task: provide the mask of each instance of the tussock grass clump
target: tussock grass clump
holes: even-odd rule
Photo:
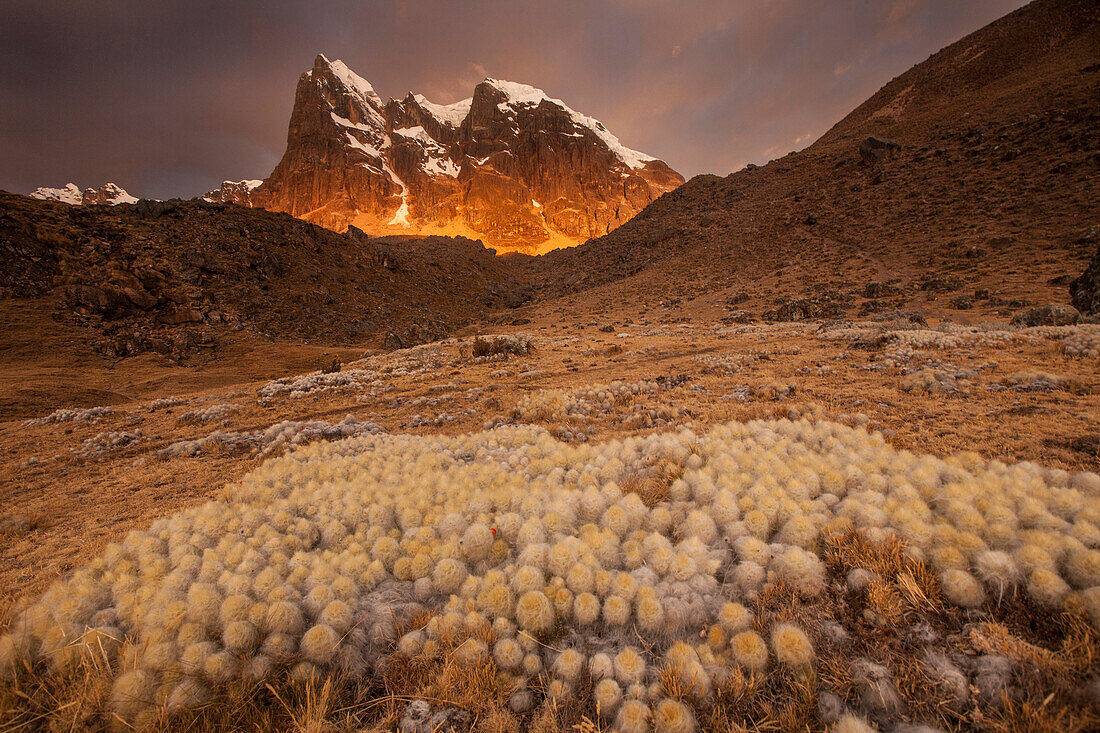
[[[817,674],[839,688],[852,683],[836,650],[851,628],[871,640],[922,617],[944,625],[971,614],[1005,614],[1007,608],[1046,606],[1079,620],[1079,649],[1096,649],[1088,615],[1097,604],[1100,477],[960,455],[942,459],[895,450],[878,435],[821,420],[772,420],[718,425],[702,435],[686,430],[600,443],[565,444],[539,428],[519,426],[457,436],[372,435],[312,445],[264,463],[213,502],[168,517],[128,537],[15,613],[0,641],[0,690],[20,690],[11,700],[58,698],[61,679],[101,680],[95,711],[137,725],[188,719],[242,686],[277,690],[335,679],[334,700],[361,693],[407,695],[464,684],[520,714],[546,704],[575,713],[570,700],[594,701],[590,717],[631,729],[693,730],[721,719],[741,725],[756,714],[802,728],[812,713]],[[867,581],[843,590],[854,568],[868,571]],[[838,633],[823,621],[837,614],[846,622]],[[1043,656],[1019,644],[1008,647],[1015,655]]]

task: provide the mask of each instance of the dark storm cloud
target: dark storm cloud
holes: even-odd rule
[[[442,104],[464,98],[485,75],[533,84],[603,122],[629,146],[660,157],[687,176],[702,172],[723,173],[806,146],[885,82],[947,44],[1023,4],[1022,0],[550,0],[370,0],[358,2],[88,2],[0,1],[0,188],[22,192],[71,180],[84,187],[112,180],[139,196],[192,196],[214,187],[223,179],[266,177],[282,154],[296,79],[319,51],[342,60],[372,83],[384,98],[415,90]]]

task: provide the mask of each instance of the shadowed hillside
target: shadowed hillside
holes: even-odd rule
[[[584,246],[531,261],[542,299],[616,282],[633,298],[662,299],[741,291],[752,297],[739,308],[759,314],[777,306],[775,299],[807,297],[830,288],[850,306],[885,307],[861,300],[868,282],[896,281],[902,292],[888,304],[917,303],[940,311],[950,308],[945,299],[928,306],[927,293],[945,289],[968,295],[987,289],[1002,300],[1069,300],[1063,281],[1050,285],[1048,279],[1079,273],[1095,245],[1078,233],[1100,218],[1095,180],[1100,169],[1098,131],[1100,127],[1100,7],[1082,0],[1039,0],[944,49],[886,85],[806,150],[723,177],[704,175],[661,197],[625,226]],[[859,146],[870,135],[901,143],[901,150],[884,150],[880,161],[864,160]]]

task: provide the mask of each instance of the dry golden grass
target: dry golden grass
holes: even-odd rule
[[[623,475],[620,480],[620,487],[624,493],[635,493],[647,507],[654,507],[668,500],[670,491],[671,481],[667,480],[660,476],[644,475],[638,472],[630,472]]]

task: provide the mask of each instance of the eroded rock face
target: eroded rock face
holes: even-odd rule
[[[252,180],[230,181],[226,180],[219,188],[205,194],[201,199],[214,203],[231,203],[249,207],[253,206],[252,197],[253,191],[262,184],[263,180]]]
[[[223,194],[230,182],[207,197],[283,211],[341,232],[353,225],[370,234],[458,233],[476,237],[501,250],[537,251],[580,242],[609,232],[632,217],[657,196],[680,185],[684,179],[663,162],[623,146],[599,121],[578,113],[534,87],[489,78],[477,85],[471,98],[449,105],[438,105],[415,93],[384,103],[367,82],[338,61],[318,56],[312,69],[299,78],[284,157],[269,178],[244,196],[233,190]]]
[[[1087,269],[1071,283],[1070,290],[1074,305],[1082,313],[1088,315],[1100,315],[1100,247],[1099,245]]]

